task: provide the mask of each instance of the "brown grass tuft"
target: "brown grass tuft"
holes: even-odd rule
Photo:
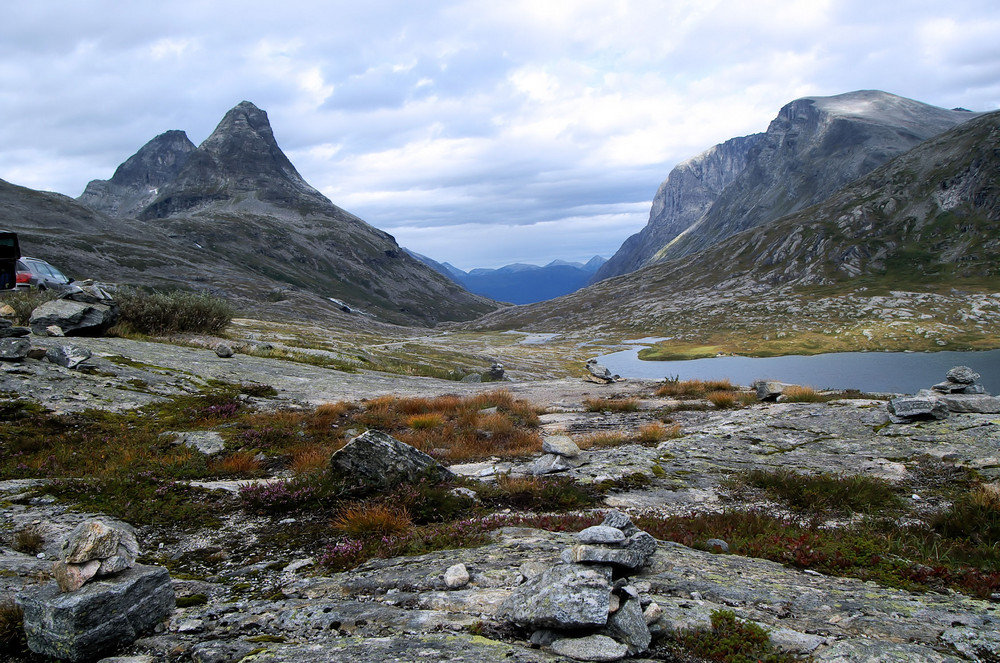
[[[243,476],[257,474],[262,468],[261,462],[250,452],[242,450],[231,453],[225,457],[211,463],[211,469],[220,474],[227,475],[234,475]]]
[[[577,446],[582,449],[613,447],[620,446],[629,442],[628,436],[622,432],[618,431],[603,431],[589,434],[576,439]]]
[[[680,424],[675,424],[669,427],[659,422],[653,422],[639,427],[636,439],[642,444],[654,444],[666,439],[675,439],[682,436]]]
[[[736,394],[731,391],[716,390],[718,391],[712,391],[706,394],[706,399],[716,407],[721,409],[732,408],[736,406],[737,402]]]
[[[298,448],[292,452],[292,458],[290,464],[290,468],[296,475],[312,475],[321,472],[327,468],[332,451],[318,445],[309,445]]]
[[[408,511],[404,508],[395,508],[380,504],[362,504],[344,509],[332,523],[333,528],[347,535],[358,538],[400,536],[407,534],[413,527],[412,520]]]

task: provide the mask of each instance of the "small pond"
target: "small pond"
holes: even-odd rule
[[[810,386],[819,389],[858,389],[869,392],[914,393],[944,380],[948,369],[960,365],[968,366],[982,375],[981,384],[992,394],[1000,393],[1000,350],[977,352],[890,353],[879,352],[834,353],[809,356],[787,356],[766,358],[734,357],[730,356],[678,361],[642,361],[636,356],[641,346],[598,357],[599,362],[610,369],[612,373],[631,378],[659,379],[676,376],[682,380],[697,379],[729,379],[732,383],[747,386],[760,378]]]

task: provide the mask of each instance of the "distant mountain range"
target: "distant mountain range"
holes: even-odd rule
[[[411,257],[398,246],[393,237],[340,208],[304,181],[278,146],[265,112],[246,100],[229,111],[211,135],[196,148],[182,131],[169,131],[151,140],[118,168],[110,180],[93,180],[76,202],[62,195],[34,191],[0,181],[0,225],[18,231],[24,250],[52,260],[74,276],[156,287],[191,287],[225,296],[248,314],[328,318],[364,311],[370,319],[402,324],[432,325],[440,321],[467,320],[497,307],[494,302],[471,293]]]
[[[425,256],[411,251],[411,255],[472,292],[498,301],[521,305],[548,300],[573,292],[585,286],[606,260],[596,255],[586,263],[570,262],[556,259],[544,266],[517,263],[494,269],[477,268],[466,272],[448,263],[439,263]]]
[[[995,333],[987,322],[996,316],[978,306],[942,315],[943,302],[981,296],[993,310],[1000,278],[1000,111],[983,114],[939,109],[884,93],[864,92],[829,98],[809,98],[785,106],[764,137],[725,143],[674,170],[653,205],[650,225],[605,265],[605,270],[629,264],[623,257],[629,252],[642,251],[648,256],[640,268],[549,302],[495,312],[476,322],[477,328],[555,330],[616,328],[677,335],[681,329],[692,340],[725,329],[727,334],[793,334],[807,327],[826,335],[865,319],[890,333],[903,325],[913,333],[971,334],[969,338]],[[693,223],[671,239],[659,232],[664,218],[677,218],[685,200],[708,211],[685,215]],[[897,322],[883,308],[894,292],[928,292],[911,298]],[[689,199],[683,181],[693,181],[694,193]],[[808,303],[825,298],[823,307],[810,309]],[[751,308],[759,319],[750,324],[747,315]]]

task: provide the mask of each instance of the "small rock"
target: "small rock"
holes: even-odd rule
[[[542,448],[543,452],[547,454],[554,454],[566,457],[577,457],[580,453],[580,448],[572,440],[569,436],[553,436],[543,439]]]
[[[67,563],[63,561],[54,562],[52,568],[53,576],[62,592],[74,592],[82,588],[87,581],[96,576],[97,572],[101,565],[101,561],[96,559],[83,563]]]
[[[706,541],[706,545],[709,551],[720,553],[729,553],[729,546],[724,540],[713,538]]]
[[[534,476],[538,476],[562,472],[578,467],[586,462],[582,455],[571,457],[563,456],[555,454],[545,454],[539,458],[528,468],[528,472]]]
[[[551,648],[554,653],[581,661],[615,661],[623,659],[628,653],[628,647],[607,636],[601,635],[593,635],[581,638],[566,638],[554,641]]]
[[[662,617],[664,611],[661,606],[654,602],[651,602],[645,609],[643,613],[647,626],[656,622]]]
[[[0,338],[0,361],[19,361],[27,358],[31,349],[31,342],[24,338]]]
[[[216,355],[221,358],[230,358],[234,356],[234,352],[233,348],[229,344],[221,343],[215,346],[215,351]]]
[[[57,325],[50,325],[44,328],[45,334],[50,337],[64,337],[65,333],[61,327]]]
[[[84,362],[91,358],[92,354],[87,348],[71,345],[57,346],[48,349],[45,356],[48,361],[69,369],[74,369]]]
[[[629,538],[640,531],[639,528],[632,523],[628,515],[620,511],[615,510],[607,513],[601,524],[608,527],[612,527],[621,530]]]
[[[968,385],[974,384],[981,376],[970,368],[966,366],[957,366],[949,370],[946,376],[946,379],[951,382]]]
[[[936,396],[918,396],[898,397],[890,400],[887,407],[891,420],[895,423],[909,423],[913,421],[925,419],[946,419],[949,415],[949,408]]]
[[[460,563],[452,566],[447,569],[444,575],[444,579],[447,587],[454,589],[463,587],[469,583],[470,579],[470,575],[464,563]]]

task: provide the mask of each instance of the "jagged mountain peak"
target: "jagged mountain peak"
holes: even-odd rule
[[[139,217],[145,219],[160,218],[208,206],[238,202],[248,206],[260,204],[305,213],[334,206],[329,200],[305,181],[277,144],[266,112],[248,101],[243,101],[227,112],[210,136],[192,153],[184,168]]]
[[[183,130],[169,130],[152,139],[118,167],[110,180],[92,180],[77,200],[93,208],[115,217],[133,217],[155,199],[161,187],[174,180],[186,163],[190,155],[196,148]]]

